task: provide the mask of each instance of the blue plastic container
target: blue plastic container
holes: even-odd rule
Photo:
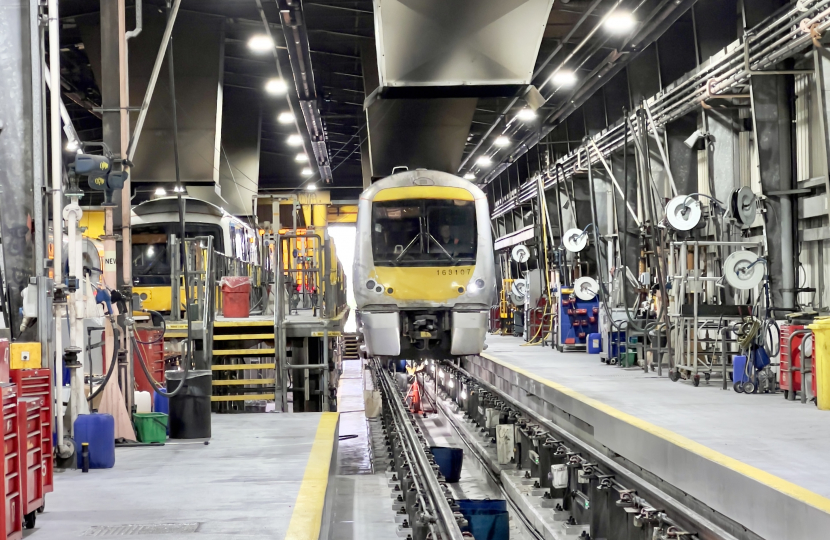
[[[749,376],[746,373],[746,369],[747,357],[743,355],[734,355],[732,360],[733,366],[733,382],[738,382],[742,383],[746,382],[750,380]]]
[[[587,352],[590,354],[599,354],[602,350],[602,339],[600,333],[592,333],[588,335]]]
[[[462,515],[468,520],[470,531],[476,540],[509,540],[509,515],[506,508],[506,500],[466,500],[456,500]]]
[[[610,353],[609,358],[620,358],[622,354],[626,352],[626,333],[624,332],[617,331],[609,333],[609,343],[608,345]]]
[[[431,451],[438,466],[440,471],[443,475],[448,483],[455,483],[459,481],[461,473],[463,460],[463,449],[458,448],[440,447],[431,447]]]
[[[164,413],[169,415],[169,398],[162,395],[155,391],[154,390],[153,412]],[[169,421],[167,424],[167,434],[169,437],[170,430]]]
[[[89,443],[89,468],[94,469],[112,468],[115,463],[115,449],[114,418],[108,414],[95,413],[86,415],[79,415],[74,424],[74,439],[76,444],[78,469],[83,467],[82,443]]]

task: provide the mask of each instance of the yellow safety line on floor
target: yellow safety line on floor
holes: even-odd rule
[[[324,506],[329,477],[332,455],[335,445],[334,439],[337,433],[338,413],[322,413],[296,501],[286,535],[284,540],[318,540],[322,523]]]
[[[762,470],[737,460],[681,435],[624,412],[563,385],[549,380],[483,352],[480,356],[549,387],[615,418],[718,464],[825,512],[830,513],[830,499]]]

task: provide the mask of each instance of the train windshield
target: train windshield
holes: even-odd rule
[[[450,266],[475,264],[477,236],[475,206],[473,201],[430,199],[407,199],[403,200],[373,202],[372,243],[374,263],[378,266]]]
[[[157,224],[139,225],[132,227],[132,258],[134,285],[169,285],[171,276],[171,254],[168,248],[169,238],[171,234],[179,236],[179,223],[173,224]],[[216,251],[222,252],[223,247],[222,231],[219,225],[200,223],[186,223],[186,233],[189,238],[200,236],[211,236]]]

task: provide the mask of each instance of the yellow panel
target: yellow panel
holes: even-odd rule
[[[248,379],[226,380],[213,380],[212,383],[213,386],[232,386],[249,384],[256,385],[275,384],[275,378],[266,378],[264,379]]]
[[[224,396],[211,396],[211,401],[214,402],[245,401],[260,400],[275,400],[275,394],[271,394],[255,394]]]
[[[142,298],[142,306],[146,309],[157,311],[171,311],[171,286],[159,286],[141,287],[133,287],[133,292]]]
[[[330,468],[338,430],[339,413],[322,413],[312,447],[308,459],[300,489],[295,502],[290,522],[284,540],[317,540],[320,535],[321,526],[324,518],[323,513],[330,473]]]
[[[357,206],[349,205],[342,206],[332,206],[328,207],[328,215],[327,217],[328,223],[356,223],[358,208]]]
[[[244,334],[222,335],[214,335],[213,338],[214,341],[227,340],[243,340],[266,339],[274,339],[274,333],[268,334]]]
[[[10,359],[10,369],[34,369],[42,367],[41,360],[41,343],[37,342],[11,342]]]
[[[466,288],[473,274],[474,266],[457,266],[453,267],[376,267],[372,278],[383,286],[386,291],[391,287],[393,291],[389,296],[398,300],[422,300],[438,302],[443,302],[460,296]]]
[[[212,351],[213,356],[240,356],[244,355],[249,356],[260,355],[264,357],[267,356],[272,356],[276,353],[274,348],[264,348],[260,349],[238,349],[216,350]]]
[[[258,369],[275,369],[276,365],[275,363],[262,363],[260,364],[243,364],[221,365],[217,365],[211,366],[211,369],[216,371],[229,370],[235,370]]]
[[[86,227],[87,229],[83,234],[84,237],[95,239],[105,235],[105,211],[98,211],[84,210],[82,217],[78,224],[81,227]]]
[[[431,186],[412,186],[410,187],[403,187],[389,188],[381,190],[375,195],[373,201],[385,201],[409,199],[443,199],[473,201],[474,197],[472,193],[466,189],[455,187]]]
[[[214,322],[214,327],[242,327],[265,326],[274,327],[274,320],[219,320]],[[168,328],[170,328],[171,324],[168,324]]]

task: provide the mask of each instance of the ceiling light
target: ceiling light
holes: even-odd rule
[[[265,86],[265,90],[270,94],[275,95],[279,95],[287,93],[287,86],[284,80],[277,78],[275,78],[268,81]]]
[[[304,153],[300,153],[295,156],[295,161],[298,162],[308,162],[308,156]]]
[[[477,164],[483,166],[488,166],[492,164],[492,160],[489,156],[483,155],[485,156],[480,156],[476,161]]]
[[[626,12],[613,12],[605,19],[604,26],[609,33],[621,34],[630,32],[635,26],[637,22],[631,14]]]
[[[272,38],[266,35],[259,34],[251,37],[247,43],[249,49],[255,52],[266,52],[273,49],[274,45]]]
[[[552,80],[553,84],[558,87],[569,87],[574,85],[577,81],[576,75],[571,71],[565,70],[561,70],[553,75]]]
[[[79,149],[79,142],[76,140],[72,140],[68,141],[66,146],[66,150],[71,152]]]
[[[519,110],[516,117],[522,121],[531,121],[536,118],[536,114],[533,110],[526,108]]]
[[[297,134],[293,134],[288,137],[286,142],[290,146],[298,146],[302,144],[303,140],[301,136]]]
[[[317,188],[316,184],[309,184],[308,186],[307,184],[306,190],[311,191],[315,191]]]
[[[504,136],[499,136],[494,140],[494,144],[499,147],[504,147],[510,144],[510,140],[508,137]],[[522,109],[525,110],[530,110],[528,109]]]
[[[475,180],[476,177],[474,173],[470,172],[468,172],[462,177],[466,180]]]
[[[310,168],[307,167],[302,169],[301,174],[304,176],[310,176],[313,174],[313,170]]]
[[[295,122],[295,117],[293,113],[288,111],[279,113],[277,120],[280,124],[289,124]]]
[[[166,195],[166,191],[164,188],[160,187],[156,189],[154,193],[157,196],[164,196]]]

